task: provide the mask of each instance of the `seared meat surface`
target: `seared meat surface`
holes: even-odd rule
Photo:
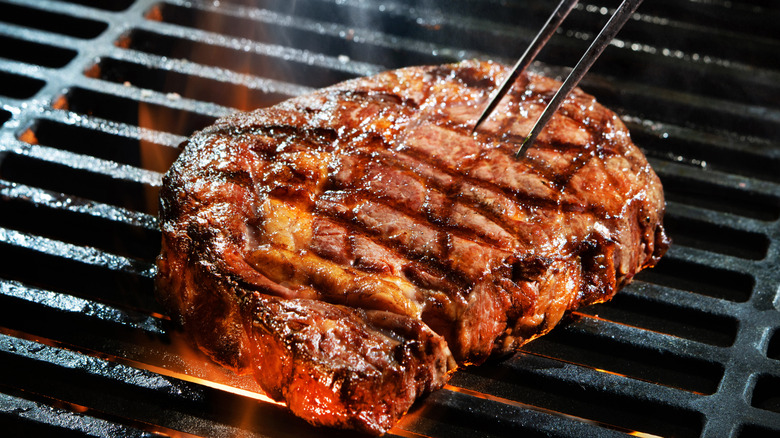
[[[380,433],[390,428],[421,395],[443,386],[457,365],[478,364],[493,354],[507,353],[553,328],[568,310],[609,299],[639,271],[656,263],[669,245],[662,226],[664,203],[661,183],[617,116],[580,90],[573,92],[520,162],[512,155],[560,83],[538,75],[523,75],[491,117],[472,135],[471,129],[490,94],[508,70],[499,64],[472,61],[451,65],[407,68],[342,83],[270,108],[232,115],[195,134],[164,179],[161,197],[163,248],[158,260],[157,295],[200,347],[215,360],[242,373],[251,371],[269,396],[286,402],[294,413],[313,423]]]

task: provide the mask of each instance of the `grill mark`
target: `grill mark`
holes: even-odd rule
[[[450,66],[443,66],[436,66],[428,70],[429,74],[438,80],[445,79],[452,77],[456,79],[462,84],[468,87],[483,90],[492,89],[497,85],[495,81],[488,77],[480,77],[478,69],[472,68],[457,68]]]
[[[409,149],[407,155],[415,154],[417,158],[425,157],[428,164],[444,173],[468,180],[474,183],[478,182],[484,187],[490,187],[496,191],[527,205],[538,208],[553,209],[562,209],[568,211],[580,211],[587,210],[596,215],[600,215],[600,208],[594,206],[587,208],[581,204],[576,204],[545,198],[526,196],[522,193],[487,180],[474,179],[460,173],[451,171],[439,161]],[[591,156],[584,160],[573,160],[573,165],[569,166],[566,172],[553,172],[541,166],[529,166],[528,172],[551,184],[560,192],[572,178],[593,157]],[[514,88],[509,92],[513,103],[519,106],[522,102],[535,100],[545,103],[552,99],[556,90],[550,90],[542,93],[534,92],[527,94],[524,86]],[[575,117],[583,113],[577,111],[560,114],[575,122],[578,126],[583,127],[594,139],[603,137],[603,125],[608,124],[609,120],[600,120],[601,123],[585,123],[581,117]],[[429,71],[434,77],[445,78],[453,74],[466,86],[481,88],[468,81],[468,75],[475,73],[466,69],[457,69],[446,67],[435,67]],[[541,144],[534,147],[555,150],[580,149],[580,146],[562,143]],[[591,97],[583,93],[578,93],[569,98],[570,105],[574,106],[581,105],[578,99],[595,100]],[[511,147],[503,141],[499,143],[499,149],[505,150],[510,154],[514,153]],[[445,118],[448,123],[443,126],[453,132],[460,133],[456,126],[450,126],[449,120]],[[509,116],[502,121],[504,129],[511,123],[513,119]],[[527,84],[530,80],[526,74],[521,77]],[[480,158],[484,158],[488,151],[484,150],[480,153]],[[495,215],[485,215],[496,223]],[[484,215],[486,211],[479,209],[477,211]],[[427,183],[436,183],[427,179]],[[610,154],[618,152],[609,150]],[[501,224],[505,231],[510,232]],[[589,150],[586,145],[584,151]],[[441,119],[440,116],[432,119]],[[469,205],[474,207],[478,205]]]
[[[541,176],[556,184],[560,191],[566,187],[574,176],[594,158],[604,159],[609,156],[622,155],[619,151],[611,147],[617,145],[613,140],[606,138],[605,133],[613,131],[609,127],[612,123],[615,116],[605,119],[598,119],[596,124],[589,119],[595,114],[602,114],[604,109],[597,103],[593,97],[583,93],[574,92],[566,101],[559,111],[558,115],[569,119],[588,132],[592,140],[583,147],[577,144],[563,143],[559,142],[553,143],[537,143],[533,148],[543,150],[566,151],[574,149],[581,149],[582,153],[577,156],[565,172],[546,171],[539,165],[536,169]],[[586,104],[580,99],[588,99],[588,104],[598,106],[603,111],[590,111],[581,107]],[[524,137],[511,134],[513,139],[522,142]],[[574,107],[573,111],[567,111],[567,105]],[[542,100],[550,97],[544,94]],[[583,114],[588,119],[587,123],[583,118]]]
[[[570,171],[558,178],[557,183],[562,187],[569,185],[571,179],[581,171],[592,160],[597,157],[597,153],[581,154],[580,156],[576,157],[572,166],[570,166]],[[580,158],[584,158],[581,161]],[[590,209],[595,211],[593,208]]]
[[[331,220],[349,230],[351,234],[359,234],[376,244],[386,249],[396,256],[404,260],[406,264],[413,263],[418,263],[425,267],[426,272],[435,276],[445,276],[453,282],[459,290],[465,290],[469,284],[461,272],[450,269],[447,265],[432,257],[414,257],[413,249],[384,238],[384,236],[377,234],[366,228],[358,220],[345,218],[314,208],[316,201],[311,205],[313,209],[311,213]],[[299,205],[297,198],[291,190],[270,190],[267,198]],[[355,202],[370,201],[379,203],[376,199],[360,198],[353,191],[349,194],[356,198]],[[324,195],[332,194],[332,192],[319,193],[318,199]],[[310,190],[310,187],[299,186],[304,190]],[[382,204],[392,209],[392,205]],[[440,234],[446,234],[438,230],[434,230]]]
[[[444,276],[458,287],[456,289],[462,293],[469,288],[471,284],[463,275],[461,272],[453,270],[437,259],[429,257],[417,257],[405,246],[396,243],[387,239],[382,235],[374,232],[364,227],[362,223],[352,218],[347,218],[316,208],[313,213],[329,220],[343,227],[349,231],[350,235],[359,235],[380,246],[404,261],[404,266],[409,265],[416,265],[422,268],[425,272],[435,276]],[[446,290],[439,290],[442,292],[449,292]],[[412,279],[408,280],[416,284]],[[445,235],[448,233],[439,233]]]
[[[558,201],[525,195],[510,188],[504,187],[490,181],[472,177],[452,171],[436,162],[433,160],[425,162],[437,169],[452,176],[456,176],[456,179],[486,188],[495,193],[510,197],[518,203],[522,203],[535,208],[544,208],[557,207],[560,205]],[[403,153],[419,161],[425,161],[421,158],[430,158],[423,154],[419,154],[412,151],[403,152]]]
[[[244,169],[240,169],[236,170],[232,169],[224,170],[218,170],[211,168],[209,168],[199,174],[204,180],[214,182],[221,184],[232,184],[250,192],[254,190],[255,184],[251,177],[250,172]]]
[[[590,152],[589,148],[584,148],[583,153],[576,155],[564,172],[556,172],[551,168],[540,164],[536,166],[538,173],[544,175],[545,179],[553,184],[561,192],[565,189],[572,177],[578,173],[588,162],[594,158],[594,155]],[[561,150],[562,148],[551,145],[546,145],[542,148],[546,150]],[[577,149],[582,149],[579,145],[566,145],[564,150]]]
[[[556,202],[540,198],[527,197],[524,201],[521,196],[511,190],[505,189],[491,182],[462,175],[436,165],[429,161],[422,160],[420,156],[406,152],[394,152],[398,155],[402,155],[415,161],[427,165],[442,174],[462,179],[449,186],[442,185],[434,179],[426,177],[417,173],[411,168],[397,158],[386,153],[378,157],[371,157],[394,163],[399,168],[409,171],[425,181],[427,185],[436,189],[450,199],[458,196],[458,202],[473,209],[493,222],[506,232],[513,236],[517,232],[504,217],[476,202],[465,202],[461,194],[464,182],[483,188],[494,194],[503,198],[508,198],[509,202],[520,203],[530,207],[548,210],[568,209],[574,211],[581,211],[584,207],[577,205],[560,204]],[[380,153],[389,151],[376,151]],[[537,201],[536,203],[528,201]]]
[[[447,193],[430,184],[420,175],[404,167],[397,161],[388,156],[380,157],[359,153],[352,156],[360,157],[361,161],[355,166],[363,178],[352,178],[351,181],[357,181],[366,178],[366,169],[373,164],[384,166],[396,171],[402,172],[420,182],[425,190],[419,211],[411,208],[409,204],[400,202],[387,195],[374,191],[371,187],[349,184],[341,184],[331,180],[328,188],[334,191],[351,190],[355,195],[362,194],[364,199],[383,204],[407,215],[422,223],[426,222],[433,226],[462,238],[491,247],[498,250],[508,250],[506,244],[489,236],[479,234],[477,230],[462,225],[446,222],[451,215],[444,214],[442,218],[437,216],[429,207],[432,196],[439,194],[444,197],[448,197]],[[513,239],[511,232],[501,227],[501,229]],[[501,226],[483,214],[489,220],[499,227]],[[461,205],[468,206],[464,203],[456,202]]]
[[[596,205],[588,206],[578,203],[567,202],[559,199],[553,199],[531,196],[526,194],[498,184],[491,181],[473,177],[450,169],[444,164],[439,161],[412,149],[407,149],[403,151],[394,151],[395,153],[407,156],[417,161],[426,163],[431,167],[458,180],[482,187],[494,193],[510,198],[513,202],[537,209],[575,211],[585,211],[603,219],[605,214],[600,207]],[[502,143],[499,147],[513,156],[514,152]],[[591,156],[577,167],[576,171],[581,170],[593,156]],[[499,217],[492,215],[487,216],[500,225],[502,222]],[[542,179],[552,184],[556,183],[541,175],[537,175]],[[572,172],[566,176],[568,182],[577,172]],[[435,181],[429,179],[425,180],[432,185],[439,186]],[[528,169],[538,172],[538,166],[532,166]],[[479,204],[465,204],[477,208]],[[486,210],[479,210],[482,214],[486,214]],[[511,229],[503,228],[512,233]],[[616,151],[610,153],[619,154]],[[480,156],[485,153],[481,151]]]
[[[282,152],[289,152],[289,149],[277,149],[281,145],[287,143],[292,147],[298,147],[302,150],[332,151],[334,148],[333,144],[338,138],[337,130],[327,127],[305,127],[279,124],[247,127],[240,129],[227,126],[218,128],[209,133],[216,136],[221,136],[229,141],[235,141],[235,137],[249,135],[242,143],[246,143],[254,138],[258,140],[262,137],[269,139],[269,144],[263,145],[258,143],[248,144],[248,149],[258,154],[271,158]]]
[[[550,178],[550,172],[547,172],[539,163],[539,162],[530,158],[526,158],[526,160],[536,163],[536,165],[527,166],[527,172],[535,176],[540,180],[545,182],[552,183],[559,192],[561,192],[563,187],[556,185],[552,178]],[[488,180],[473,178],[473,180],[482,182],[494,185],[498,190],[513,193],[516,198],[533,199],[537,199],[542,200],[547,198],[543,198],[524,196],[523,194],[512,189],[490,181]],[[502,141],[495,150],[504,151],[510,156],[514,156],[516,149],[511,147]],[[485,150],[480,153],[480,158],[487,160],[490,150]],[[473,167],[466,169],[466,173],[471,173],[476,165],[478,164],[479,160],[476,160]],[[555,205],[559,205],[560,200],[554,201]]]
[[[278,123],[276,124],[267,124],[239,127],[229,124],[213,125],[204,129],[204,133],[215,136],[224,136],[228,138],[248,134],[256,134],[270,136],[277,138],[280,136],[289,136],[301,131],[301,127],[296,125]]]
[[[336,90],[333,94],[349,101],[363,103],[376,102],[385,105],[395,105],[403,108],[418,109],[420,105],[412,99],[407,99],[393,93],[371,90]]]
[[[369,155],[377,152],[381,153],[379,158],[386,163],[392,159],[396,168],[407,171],[426,182],[428,186],[443,189],[441,193],[453,197],[461,190],[462,183],[459,183],[447,190],[435,181],[423,177],[398,160],[387,155],[388,153],[387,147],[383,141],[377,142],[374,141],[363,143],[363,147],[370,145],[368,154],[362,152],[364,159],[377,157]],[[477,212],[490,220],[512,236],[516,233],[516,228],[499,214],[477,202],[464,202],[461,196],[461,204],[471,207]],[[536,208],[543,208],[547,210],[573,211],[583,213],[585,208],[579,204],[575,205],[563,204],[548,199],[527,197],[524,205],[531,205]],[[512,190],[504,188],[488,181],[467,177],[460,177],[493,193],[508,198],[509,202],[523,202],[517,200],[523,198]],[[425,220],[439,225],[439,231],[444,231],[443,236],[449,232],[460,237],[473,242],[483,244],[488,243],[483,239],[475,239],[475,234],[471,230],[450,226],[445,230],[441,230],[443,224],[437,221],[431,221],[429,216]],[[416,259],[432,270],[448,272],[450,278],[454,278],[455,271],[440,263],[431,263],[435,261],[429,257]],[[415,156],[415,161],[426,163],[433,169],[445,174],[458,177],[457,173],[445,170],[430,161],[424,161]],[[402,209],[404,213],[419,221],[423,217],[418,214],[413,214],[407,209]],[[456,282],[462,288],[467,282],[459,272]],[[385,240],[382,246],[389,249],[395,248],[394,252],[398,254],[398,245],[389,246]],[[413,260],[408,250],[403,250],[406,260]],[[367,200],[382,201],[375,197]],[[397,205],[387,205],[398,209]],[[374,243],[381,244],[373,238]],[[527,202],[533,199],[537,202]]]
[[[428,257],[414,258],[412,254],[406,252],[407,248],[386,239],[381,235],[372,235],[370,231],[361,226],[360,222],[328,214],[321,211],[309,211],[315,221],[317,216],[327,219],[345,228],[347,232],[347,238],[350,243],[348,250],[352,256],[354,237],[360,236],[385,249],[393,256],[401,260],[401,268],[398,274],[417,287],[422,299],[426,302],[430,299],[431,293],[441,292],[452,301],[464,301],[472,284],[465,278],[461,272],[449,268],[446,264],[440,263],[437,259]],[[340,296],[331,290],[314,283],[307,282],[294,285],[295,290],[302,288],[313,291],[322,299],[331,302],[345,304],[339,300]],[[312,254],[347,269],[354,269],[368,275],[374,274],[383,275],[375,270],[365,268],[351,263],[347,264],[315,252],[309,248],[305,249]],[[421,284],[418,278],[406,274],[411,271],[416,269],[435,278],[443,278],[442,287],[437,289],[428,284]],[[269,281],[283,289],[287,289],[290,285],[285,285],[266,276]],[[273,194],[268,197],[286,204],[286,197],[280,197]],[[271,247],[289,252],[288,248],[270,242]],[[259,271],[265,278],[266,273]]]
[[[473,177],[467,174],[473,167],[461,169],[460,171],[450,169],[447,164],[438,159],[429,156],[424,153],[411,148],[407,148],[400,151],[393,151],[396,153],[408,156],[420,162],[424,162],[437,170],[448,175],[453,176],[455,180],[467,181],[475,184],[493,188],[493,192],[499,192],[512,197],[518,201],[534,207],[555,206],[559,205],[561,201],[525,195],[526,194],[498,184],[489,180]],[[506,151],[507,155],[512,156],[515,152],[503,143],[496,149]],[[536,169],[530,165],[528,170],[540,179],[550,182],[547,178],[537,174]],[[484,159],[491,150],[481,150],[478,157]],[[474,165],[478,164],[480,159],[474,160]],[[456,130],[449,130],[453,132],[460,133]]]
[[[528,196],[520,192],[483,179],[475,179],[457,172],[450,171],[444,163],[413,150],[397,151],[397,153],[412,155],[418,158],[424,157],[428,160],[420,160],[449,175],[469,180],[473,183],[479,181],[480,185],[485,184],[520,202],[534,207],[550,209],[583,210],[584,206],[580,204],[571,205],[558,199],[557,200]],[[529,166],[528,172],[542,180],[552,184],[558,192],[562,191],[566,184],[588,160],[575,166],[570,166],[566,174],[560,174],[545,170],[540,166]],[[523,101],[536,99],[545,102],[551,99],[554,94],[555,90],[543,93],[536,93],[528,94],[516,92],[514,87],[512,91],[514,103],[519,105]],[[465,72],[462,68],[457,70],[445,67],[437,67],[430,70],[434,77],[446,77],[454,72],[459,79],[464,79],[458,75],[468,76],[469,72]],[[579,119],[566,114],[565,116],[582,126],[595,138],[600,132],[593,127]],[[514,150],[504,142],[499,143],[499,149],[504,150],[509,154],[513,154]],[[565,144],[556,143],[549,145],[549,148],[555,149],[568,148]],[[370,95],[365,92],[361,93],[351,92],[351,96],[365,97]],[[489,151],[483,150],[478,157],[484,158]],[[511,123],[512,117],[504,118],[503,123]],[[387,150],[389,146],[382,140],[382,149]],[[448,129],[450,132],[463,134],[456,129]],[[394,94],[396,105],[401,99]],[[496,222],[495,216],[485,216]],[[527,75],[523,75],[525,82],[529,81]],[[483,216],[486,211],[478,210]],[[380,149],[374,146],[374,152]],[[502,226],[504,231],[511,232]],[[435,183],[427,179],[427,183]],[[406,169],[416,174],[412,169]],[[472,86],[465,82],[466,86]],[[580,147],[573,145],[569,147]],[[576,105],[576,101],[571,104]]]
[[[528,196],[510,188],[479,178],[472,178],[450,170],[444,164],[413,150],[401,153],[428,164],[431,168],[444,174],[465,180],[500,195],[508,196],[510,201],[519,202],[531,207],[559,210],[582,210],[582,205],[564,205],[558,200]],[[443,223],[429,214],[425,215],[394,203],[389,203],[374,193],[364,192],[364,197],[358,202],[371,201],[384,205],[411,218],[415,223],[427,222],[442,240],[439,247],[450,249],[453,234],[482,246],[499,249],[478,236],[470,229]],[[273,135],[278,139],[277,146],[294,139],[298,142],[303,139],[308,140],[314,137],[318,140],[306,145],[310,148],[319,148],[322,144],[323,134],[293,126],[280,125],[251,130],[254,134]],[[356,102],[379,101],[384,105],[388,104],[401,107],[411,102],[402,102],[399,96],[385,93],[371,94],[365,92],[345,91],[339,94]],[[424,262],[427,267],[437,269],[444,268],[451,275],[456,272],[426,256],[415,259],[408,257],[415,249],[391,242],[380,236],[382,242],[382,246],[396,253],[404,254],[404,260]],[[540,179],[554,184],[559,192],[564,184],[562,180],[568,181],[588,160],[580,162],[575,158],[576,166],[569,166],[565,176],[557,174],[557,181],[540,166],[529,166],[528,170]],[[448,188],[440,186],[437,182],[418,174],[397,160],[393,160],[394,168],[404,171],[425,182],[428,190],[432,187],[451,197],[460,191],[463,184],[459,183]],[[495,223],[510,235],[514,235],[514,228],[491,210],[475,202],[460,202],[475,210]],[[359,142],[373,152],[388,152],[388,145],[383,141]],[[572,145],[551,144],[544,147],[553,149],[570,148]],[[335,138],[335,132],[331,129],[319,129],[328,132],[329,145]],[[350,225],[349,229],[354,233],[357,220],[345,221],[338,221]],[[510,146],[501,141],[499,149],[508,150]],[[381,159],[386,164],[391,164],[386,154]],[[479,158],[485,158],[487,151],[482,150]],[[533,94],[527,98],[537,98],[546,96]],[[364,228],[362,234],[366,235],[368,230]],[[327,215],[331,219],[340,219]],[[364,160],[369,161],[364,153]],[[423,156],[428,159],[420,160]],[[280,129],[286,132],[279,133]]]
[[[354,156],[361,156],[365,161],[375,160],[397,169],[405,171],[424,182],[426,187],[434,189],[451,199],[459,190],[452,190],[454,186],[445,186],[435,179],[422,175],[393,155],[394,154],[403,156],[450,177],[456,181],[460,178],[488,187],[491,191],[506,194],[501,187],[491,182],[472,178],[452,171],[445,167],[436,165],[432,160],[420,159],[429,157],[421,154],[415,154],[413,150],[390,152],[388,145],[383,142],[381,147],[373,143],[367,143],[355,151]],[[514,229],[507,224],[502,217],[484,208],[480,204],[468,202],[461,202],[462,205],[469,207],[490,220],[510,235],[514,235]],[[548,207],[557,207],[557,204],[553,204]],[[457,184],[454,188],[458,189],[460,184]]]
[[[352,213],[342,214],[332,212],[323,209],[321,204],[314,208],[314,213],[333,221],[351,230],[358,230],[374,242],[390,250],[406,259],[429,267],[432,273],[443,273],[461,287],[466,289],[474,283],[465,272],[452,268],[446,258],[446,251],[439,257],[433,256],[420,248],[411,247],[377,232],[371,229]],[[442,235],[452,236],[452,234],[431,227],[436,236],[437,241],[440,245]],[[333,203],[343,207],[345,204],[341,199]],[[341,192],[345,196],[351,196],[355,194]],[[482,246],[477,242],[471,242],[476,244]],[[447,248],[439,246],[439,248]]]
[[[388,309],[402,315],[413,316],[422,312],[425,296],[410,298],[404,293],[403,288],[383,275],[356,269],[324,258],[311,251],[303,253],[293,252],[281,245],[272,244],[249,252],[247,262],[259,273],[275,284],[295,292],[291,297],[321,300],[325,302],[353,307],[359,306],[369,309]],[[276,282],[272,277],[278,277],[285,280]],[[293,263],[293,259],[302,260],[301,264]],[[281,284],[290,280],[290,285]],[[258,265],[267,269],[258,269]]]
[[[369,230],[363,228],[362,234],[374,242],[388,249],[408,262],[418,262],[427,267],[426,272],[436,276],[443,273],[455,282],[459,289],[465,289],[469,282],[464,278],[465,274],[451,268],[432,257],[414,257],[415,249],[407,247],[376,235],[372,238]],[[363,193],[364,197],[358,197],[356,192],[352,192],[356,202],[370,201],[380,204],[404,214],[415,222],[420,223],[428,222],[427,218],[408,209],[401,208],[396,204],[391,204],[386,202],[378,196],[364,196],[369,193]],[[483,241],[474,239],[475,233],[469,230],[450,226],[445,227],[441,226],[432,226],[431,229],[439,235],[453,233],[466,240],[497,250],[502,249]],[[353,232],[357,231],[355,225],[361,225],[359,221],[353,220],[344,221],[336,216],[325,214],[321,211],[317,212],[323,216],[347,226]],[[271,198],[283,201],[298,201],[298,199],[288,199],[291,194],[289,190],[271,190],[268,194]],[[273,157],[268,157],[264,164],[273,163]],[[310,188],[304,186],[300,186],[305,190]],[[284,143],[283,139],[277,143]],[[412,172],[415,177],[420,177]],[[380,237],[379,241],[376,237]]]
[[[529,167],[532,172],[542,178],[555,184],[557,189],[561,191],[565,188],[566,184],[572,177],[584,164],[577,166],[569,166],[565,172],[560,173],[549,170],[540,165]],[[536,93],[526,94],[525,86],[529,81],[527,74],[521,76],[526,80],[524,86],[519,89],[514,87],[510,93],[511,101],[516,107],[513,112],[517,115],[522,102],[537,100],[547,105],[554,96],[555,92]],[[537,142],[532,148],[540,150],[568,151],[573,150],[582,150],[581,156],[588,153],[591,145],[587,144],[584,148],[578,144],[555,142]],[[556,115],[568,118],[587,131],[592,140],[602,136],[602,130],[597,130],[594,124],[587,123],[579,117],[564,111],[564,105]],[[526,137],[511,133],[504,137],[504,139],[516,144],[515,148],[504,147],[504,142],[499,142],[499,148],[508,150],[509,154],[514,154]],[[510,133],[510,128],[514,121],[513,117],[507,117],[502,120],[501,131]],[[569,97],[565,100],[571,101],[571,105],[577,105],[576,98]],[[525,159],[534,161],[530,156]]]
[[[468,228],[464,228],[457,225],[444,223],[437,218],[428,216],[422,213],[403,207],[402,204],[395,203],[390,200],[371,192],[362,190],[355,190],[350,193],[357,195],[363,195],[360,201],[368,201],[388,207],[411,218],[420,225],[424,225],[428,224],[432,228],[440,232],[456,236],[492,249],[506,251],[510,249],[500,245],[500,243],[479,235],[474,231]]]
[[[614,192],[619,192],[619,189],[621,186],[620,182],[617,180],[616,176],[611,173],[607,171],[606,164],[606,160],[603,158],[607,155],[612,155],[607,153],[602,155],[602,150],[608,152],[602,148],[598,148],[598,154],[601,158],[597,162],[598,167],[604,175],[610,186]]]

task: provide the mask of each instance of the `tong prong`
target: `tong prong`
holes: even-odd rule
[[[514,157],[519,158],[523,156],[527,147],[533,143],[546,124],[563,102],[570,92],[574,89],[606,47],[607,47],[618,32],[633,14],[643,0],[623,0],[620,5],[604,27],[593,41],[582,57],[561,86],[545,109],[516,153]]]
[[[520,58],[516,63],[509,75],[507,75],[498,89],[493,95],[474,126],[471,133],[473,133],[487,117],[491,114],[503,97],[509,90],[514,82],[533,61],[544,46],[569,13],[578,2],[578,0],[562,0],[550,16],[545,24]]]

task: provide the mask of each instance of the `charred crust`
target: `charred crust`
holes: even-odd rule
[[[529,255],[521,255],[508,258],[506,263],[511,266],[511,280],[516,283],[537,281],[547,270],[553,261],[549,258]]]

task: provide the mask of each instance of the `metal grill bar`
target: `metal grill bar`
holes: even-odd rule
[[[335,431],[316,431],[256,393],[251,377],[231,375],[189,348],[154,300],[151,277],[160,239],[155,217],[161,176],[189,133],[234,110],[267,105],[333,82],[406,65],[449,62],[474,57],[513,60],[549,14],[551,5],[543,0],[427,0],[221,0],[118,0],[98,2],[83,0],[0,0],[0,147],[0,427],[15,435],[132,436],[270,436],[343,435]],[[780,9],[767,0],[699,1],[647,1],[591,70],[582,87],[621,115],[664,183],[668,204],[668,225],[676,244],[656,269],[644,273],[610,303],[579,310],[567,322],[511,358],[457,373],[447,388],[430,396],[393,430],[391,436],[622,436],[634,434],[743,438],[780,432],[780,223],[780,44],[775,27]],[[617,2],[594,0],[580,4],[540,56],[539,69],[560,78],[565,72],[558,68],[583,52],[592,36],[583,30],[599,28]],[[154,124],[140,119],[142,111],[153,113]]]

